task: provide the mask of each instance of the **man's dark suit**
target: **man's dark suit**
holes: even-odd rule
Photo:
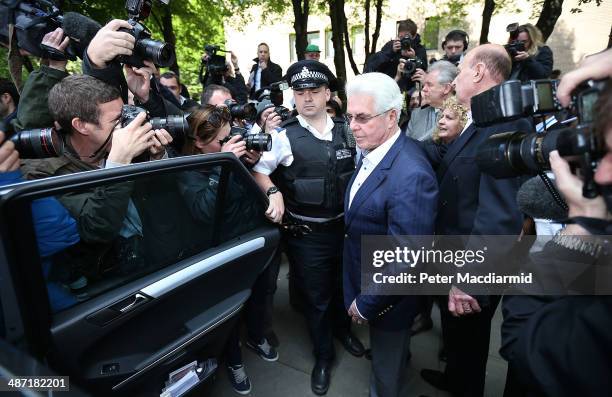
[[[521,183],[521,178],[497,179],[481,172],[475,160],[480,144],[493,134],[514,130],[532,131],[531,124],[524,119],[512,122],[479,129],[472,124],[451,144],[438,165],[436,171],[440,191],[436,227],[436,236],[449,235],[519,235],[523,218],[516,202],[516,195]],[[477,296],[482,312],[457,318],[450,315],[447,305],[448,299],[443,299],[441,306],[444,336],[448,357],[446,369],[446,379],[456,395],[463,396],[483,396],[484,385],[489,344],[491,319],[499,302],[499,296]],[[492,247],[495,251],[488,254],[501,256],[512,247]]]
[[[346,191],[345,204],[345,222],[346,233],[344,243],[344,300],[347,310],[355,298],[359,313],[369,321],[372,352],[373,380],[381,396],[396,395],[400,390],[400,373],[404,368],[406,351],[402,353],[400,343],[407,347],[412,320],[419,310],[417,297],[409,296],[361,295],[361,236],[366,235],[432,235],[438,191],[434,173],[423,152],[414,142],[401,134],[378,165],[357,191],[349,208],[350,190],[359,170],[354,175]],[[380,341],[386,337],[389,344]]]

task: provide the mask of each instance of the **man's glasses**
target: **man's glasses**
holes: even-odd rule
[[[388,109],[384,111],[375,115],[370,116],[368,115],[363,114],[351,115],[353,114],[346,113],[346,117],[350,125],[354,120],[356,124],[365,124],[372,119],[382,115],[393,109]]]

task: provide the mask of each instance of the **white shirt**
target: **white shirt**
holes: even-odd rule
[[[353,200],[353,199],[361,186],[367,179],[382,160],[399,137],[401,131],[398,129],[395,134],[382,144],[368,153],[363,158],[363,162],[353,183],[350,190],[349,203],[349,209]]]
[[[261,87],[261,72],[262,70],[260,66],[258,66],[256,73],[254,77],[255,91],[259,90]]]
[[[467,114],[467,121],[463,129],[460,134],[460,135],[464,133],[471,125],[473,122],[472,118],[472,114],[471,111],[468,111]]]
[[[253,171],[266,175],[271,175],[280,163],[285,166],[290,166],[294,159],[290,143],[284,129],[279,132],[272,132],[272,150],[264,152],[263,153],[258,163],[253,167]],[[326,124],[323,134],[319,132],[302,117],[298,114],[297,119],[300,125],[312,133],[315,138],[326,141],[332,141],[333,136],[332,131],[335,124],[328,114]]]

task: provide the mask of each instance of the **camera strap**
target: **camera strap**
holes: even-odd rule
[[[92,155],[88,156],[91,160],[92,159],[96,158],[103,149],[107,146],[113,135],[114,129],[110,132],[110,133],[107,138],[103,143]]]
[[[598,218],[580,217],[573,217],[563,221],[563,223],[570,224],[576,224],[581,226],[587,230],[590,233],[594,235],[612,235],[612,222],[607,220]]]

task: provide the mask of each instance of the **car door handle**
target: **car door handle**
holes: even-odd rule
[[[140,293],[136,293],[135,295],[121,302],[119,306],[115,309],[122,313],[126,313],[131,311],[145,303],[150,299],[148,297]]]

